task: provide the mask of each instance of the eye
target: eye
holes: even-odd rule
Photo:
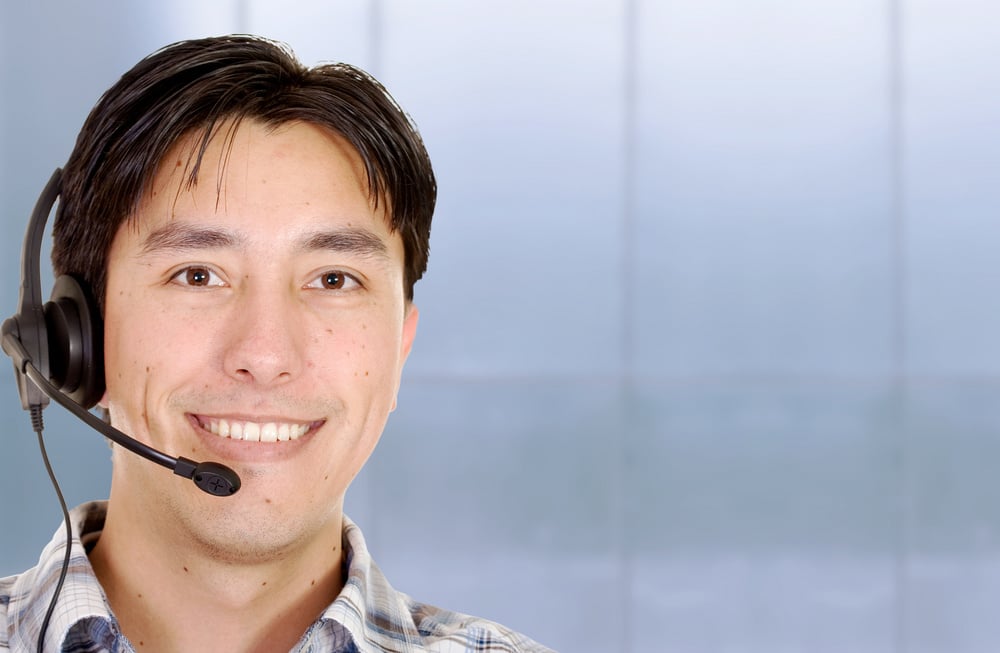
[[[225,285],[218,275],[209,268],[205,266],[191,266],[178,271],[171,279],[171,281],[180,285],[192,287],[209,287]]]
[[[354,277],[340,270],[329,270],[324,272],[306,286],[308,288],[313,288],[329,290],[350,290],[361,285]]]

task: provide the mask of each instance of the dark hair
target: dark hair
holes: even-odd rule
[[[392,231],[400,232],[405,254],[404,291],[408,300],[413,298],[413,286],[426,269],[431,220],[436,199],[436,184],[429,157],[415,126],[379,82],[360,69],[344,64],[326,64],[307,69],[283,44],[252,36],[226,36],[180,42],[163,48],[139,62],[102,96],[84,123],[64,170],[62,191],[53,229],[53,263],[56,274],[74,274],[91,287],[103,312],[109,248],[119,228],[135,212],[168,150],[181,138],[201,129],[187,183],[195,184],[202,156],[210,140],[223,125],[252,119],[273,127],[298,120],[324,127],[344,137],[359,154],[366,169],[369,192],[374,205],[384,202]]]

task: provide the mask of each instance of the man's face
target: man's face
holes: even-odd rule
[[[165,509],[180,531],[237,558],[273,555],[309,537],[338,527],[342,495],[375,446],[395,401],[401,371],[416,330],[417,312],[403,297],[403,246],[398,234],[390,233],[384,213],[372,208],[360,159],[344,140],[310,124],[295,123],[272,130],[252,121],[240,125],[230,144],[218,135],[206,150],[195,187],[184,184],[193,140],[184,138],[164,160],[134,221],[121,226],[109,254],[105,325],[107,392],[104,400],[115,426],[172,455],[219,462],[234,468],[244,481],[239,494],[225,498],[210,497],[158,466],[116,449],[112,507],[124,491],[147,503],[151,521],[162,522]]]

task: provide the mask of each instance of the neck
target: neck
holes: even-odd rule
[[[230,556],[218,546],[211,546],[190,537],[162,514],[153,514],[147,509],[136,512],[129,502],[116,501],[113,486],[104,531],[89,557],[124,634],[143,651],[226,650],[248,652],[290,650],[343,587],[342,512],[338,509],[325,528],[302,543],[296,543],[271,556]]]

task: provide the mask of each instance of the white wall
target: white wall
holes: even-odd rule
[[[242,2],[45,2],[1,5],[0,255],[0,305],[13,312],[21,235],[30,207],[52,168],[65,162],[82,119],[102,91],[143,54],[176,39],[233,31],[252,31],[288,41],[307,62],[346,59],[382,78],[420,126],[440,179],[429,272],[415,289],[422,322],[397,409],[377,453],[348,496],[348,512],[364,526],[379,563],[398,587],[424,600],[506,622],[565,652],[994,652],[1000,644],[992,613],[1000,598],[1000,336],[1000,121],[1000,5],[982,0],[817,1],[649,0]],[[0,456],[0,574],[30,566],[58,523],[57,511],[10,377],[0,377],[0,411],[9,424]],[[54,409],[46,416],[57,469],[72,504],[107,493],[108,455],[100,439]]]

